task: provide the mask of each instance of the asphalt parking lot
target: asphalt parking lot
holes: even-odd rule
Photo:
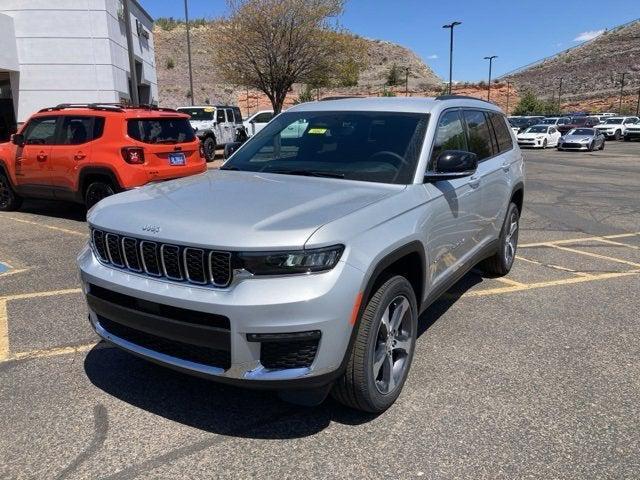
[[[284,404],[272,393],[241,390],[174,373],[98,342],[87,321],[85,305],[78,287],[75,256],[88,237],[83,210],[77,206],[31,201],[20,211],[0,215],[0,478],[301,478],[357,477],[362,478],[638,478],[640,467],[640,171],[640,143],[609,142],[603,152],[526,151],[527,185],[518,258],[512,272],[505,278],[490,279],[471,273],[422,316],[417,349],[409,379],[396,405],[378,417],[356,413],[330,400],[313,409]]]

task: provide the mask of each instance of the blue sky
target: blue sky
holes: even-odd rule
[[[494,77],[580,43],[576,39],[587,38],[603,29],[608,29],[640,17],[640,0],[565,0],[544,2],[527,0],[349,0],[344,14],[340,20],[342,26],[362,36],[391,41],[411,48],[442,78],[448,77],[448,58],[449,40],[448,31],[440,27],[455,20],[463,22],[455,31],[454,58],[454,80],[473,81],[485,79],[488,68],[483,56],[498,55],[494,63]],[[153,17],[163,16],[184,17],[183,0],[138,0]],[[226,14],[225,0],[189,0],[190,17],[214,17]]]

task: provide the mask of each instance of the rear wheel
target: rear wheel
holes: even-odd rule
[[[101,200],[116,193],[116,190],[110,182],[101,180],[99,181],[95,181],[89,184],[85,192],[85,204],[87,209],[89,209],[99,202]]]
[[[342,377],[337,380],[332,391],[333,397],[344,405],[367,412],[380,413],[389,408],[399,396],[409,371],[413,355],[417,333],[417,304],[413,288],[404,276],[394,276],[379,287],[370,299],[355,328],[357,329],[355,343],[349,355],[347,367]]]
[[[13,189],[7,177],[2,173],[0,173],[0,211],[11,211],[16,210],[21,207],[22,202],[22,198],[17,195]]]
[[[207,137],[203,142],[203,148],[205,156],[206,162],[210,162],[214,161],[215,157],[216,145],[216,140],[212,137]]]
[[[594,149],[594,142],[591,142],[588,147],[588,151],[593,151]]]
[[[615,134],[614,135],[614,139],[617,141],[619,141],[621,138],[622,137],[621,130],[616,130]]]
[[[518,241],[519,225],[519,218],[520,214],[515,203],[510,203],[504,222],[499,240],[499,246],[497,252],[492,256],[481,262],[479,266],[482,271],[489,274],[502,276],[507,274],[510,270],[515,259]]]

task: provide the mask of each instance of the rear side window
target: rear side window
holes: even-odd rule
[[[216,114],[216,122],[219,123],[225,123],[226,121],[224,110],[225,109],[217,109]]]
[[[238,123],[242,123],[242,115],[240,109],[237,107],[232,108],[235,119],[235,122]]]
[[[74,116],[64,116],[63,118],[59,144],[68,145],[77,145],[89,142],[102,136],[104,125],[104,117]]]
[[[495,112],[489,112],[489,117],[494,130],[498,145],[498,151],[501,153],[509,150],[513,148],[512,138],[503,115]],[[555,133],[555,128],[551,127],[552,133]]]
[[[478,156],[478,160],[482,160],[493,155],[492,136],[488,122],[483,111],[475,110],[464,110],[464,116],[467,127],[469,143],[469,150]]]
[[[192,120],[199,121],[208,121],[213,120],[214,108],[212,107],[207,107],[203,108],[182,108],[178,109],[179,112],[189,114]]]
[[[451,110],[442,114],[439,119],[435,135],[434,144],[431,157],[431,165],[440,154],[446,150],[467,150],[467,145],[463,123],[460,114],[460,110]]]
[[[165,143],[171,144],[175,143],[192,142],[195,138],[195,134],[188,120],[184,118],[164,118],[156,119],[150,118],[148,119],[132,119],[128,120],[127,131],[129,137],[143,142],[152,144]]]
[[[33,118],[28,124],[25,130],[24,130],[25,144],[30,145],[51,145],[55,143],[55,135],[57,116],[53,117],[43,117]]]
[[[255,116],[253,120],[256,123],[267,123],[273,118],[273,114],[269,112],[264,112]]]

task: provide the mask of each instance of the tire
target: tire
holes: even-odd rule
[[[116,193],[116,190],[110,182],[106,181],[94,181],[88,185],[85,191],[85,196],[84,194],[86,208],[89,209],[99,202],[101,200]]]
[[[357,328],[355,342],[349,354],[346,370],[334,385],[331,394],[340,403],[358,410],[373,413],[381,413],[390,407],[400,394],[408,374],[413,356],[417,334],[417,304],[413,288],[404,276],[393,276],[383,283],[372,295],[354,328]],[[397,334],[388,335],[387,325],[396,318],[394,312],[405,311],[403,315],[397,315],[400,319],[391,332],[400,330]],[[374,361],[375,357],[380,359],[378,368]],[[389,322],[382,322],[386,312]]]
[[[479,268],[487,274],[493,275],[504,276],[510,271],[516,256],[519,228],[519,223],[520,213],[515,203],[510,203],[503,225],[499,239],[499,246],[497,251],[493,256],[486,259],[479,264]]]
[[[216,142],[215,138],[211,137],[206,137],[203,142],[203,148],[205,156],[206,162],[210,162],[214,161],[215,157],[216,146]]]
[[[591,142],[588,147],[588,151],[591,152],[594,150],[594,142]]]
[[[8,178],[2,173],[0,173],[0,211],[13,211],[19,209],[22,204],[22,198],[15,193]]]
[[[617,141],[619,141],[621,138],[622,137],[621,132],[620,130],[616,130],[615,134],[614,135],[614,139]]]
[[[546,149],[548,144],[546,137],[543,142],[542,149]]]
[[[599,148],[599,150],[604,150],[605,146],[605,141],[603,140]]]

